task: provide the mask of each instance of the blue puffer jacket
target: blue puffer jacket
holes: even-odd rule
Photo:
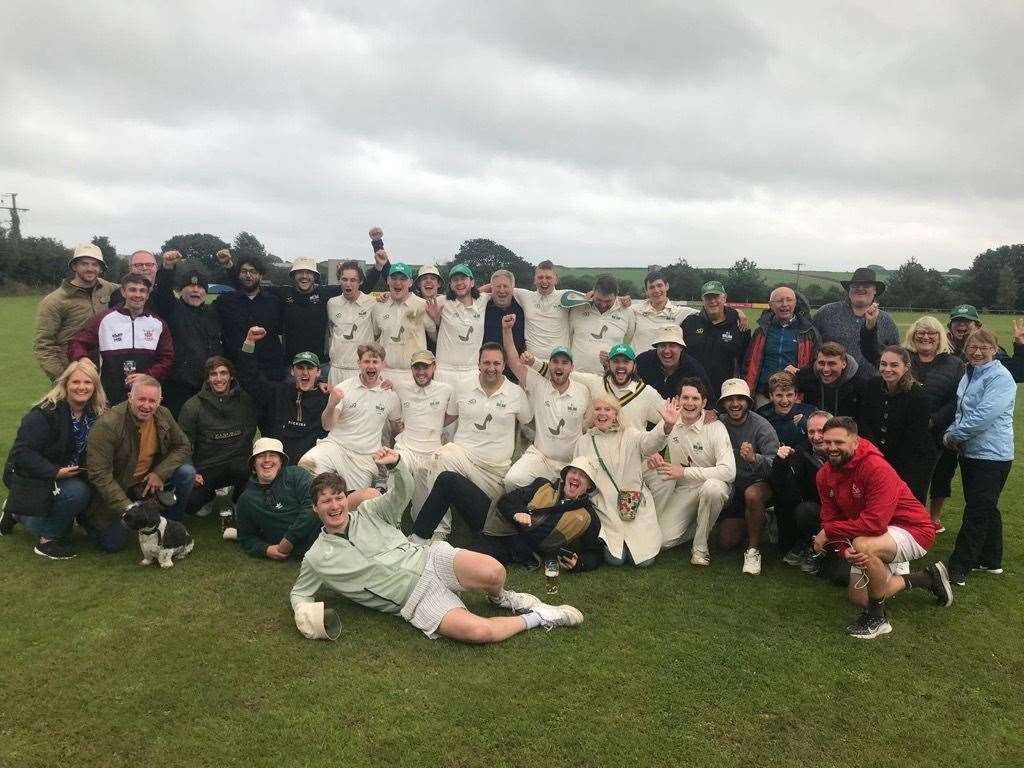
[[[947,432],[951,439],[960,446],[963,454],[968,458],[1001,461],[1011,461],[1014,457],[1014,445],[1013,422],[1016,391],[1017,387],[1011,374],[1000,361],[994,360],[977,368],[968,365],[967,372],[957,387],[957,407],[954,421]]]

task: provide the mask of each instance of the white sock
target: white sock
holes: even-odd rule
[[[498,595],[489,595],[488,598],[491,603],[495,605],[501,605],[505,602],[505,598],[508,591],[503,588]]]
[[[421,546],[427,544],[430,540],[421,537],[414,533],[412,533],[406,538],[410,543]]]
[[[531,629],[536,628],[542,625],[542,617],[535,611],[531,611],[521,616],[525,621],[527,629]]]

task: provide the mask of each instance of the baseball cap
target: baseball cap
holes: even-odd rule
[[[621,343],[613,346],[609,351],[609,358],[613,358],[617,356],[624,356],[631,360],[635,360],[636,355],[632,347],[627,344]]]
[[[389,276],[399,274],[409,279],[413,279],[413,272],[411,268],[408,264],[399,262],[392,265],[389,272]]]
[[[435,363],[435,356],[428,350],[422,350],[413,354],[410,359],[410,366],[418,364],[424,364],[429,365]]]
[[[208,291],[208,279],[198,270],[194,269],[189,271],[186,275],[182,286],[197,286],[203,288],[204,291]]]
[[[973,306],[968,304],[960,304],[953,308],[950,313],[950,321],[957,319],[965,319],[980,323],[980,316],[977,309]]]
[[[475,279],[473,273],[469,266],[463,263],[461,263],[453,266],[449,271],[448,275],[450,279],[456,275],[461,274],[471,279]]]
[[[321,364],[317,355],[307,351],[296,354],[292,361],[292,366],[297,365],[304,364],[320,368]]]
[[[553,348],[549,356],[549,359],[557,355],[563,355],[571,361],[574,360],[570,349],[564,346],[558,346]]]
[[[727,293],[722,282],[717,280],[711,280],[704,283],[701,288],[701,296],[712,294],[717,295],[721,295]]]

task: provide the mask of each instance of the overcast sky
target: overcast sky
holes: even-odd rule
[[[877,2],[569,2],[184,2],[166,3],[18,0],[4,4],[0,29],[0,192],[19,191],[24,233],[56,236],[69,244],[107,233],[121,252],[157,246],[172,234],[205,230],[227,238],[249,229],[280,257],[369,257],[366,229],[380,224],[393,259],[445,261],[466,238],[489,236],[533,262],[546,257],[567,265],[644,265],[684,257],[696,266],[725,266],[746,255],[764,266],[845,269],[872,262],[894,267],[913,254],[930,267],[966,266],[980,250],[1024,240],[1024,98],[1024,2]]]

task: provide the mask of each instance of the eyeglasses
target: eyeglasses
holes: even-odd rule
[[[249,268],[244,268],[239,270],[239,275],[252,275],[259,274],[257,270]]]
[[[965,351],[970,354],[976,352],[994,352],[996,349],[996,347],[989,345],[970,345],[965,348]]]
[[[929,337],[936,338],[940,336],[940,332],[919,330],[914,332],[914,337]]]

